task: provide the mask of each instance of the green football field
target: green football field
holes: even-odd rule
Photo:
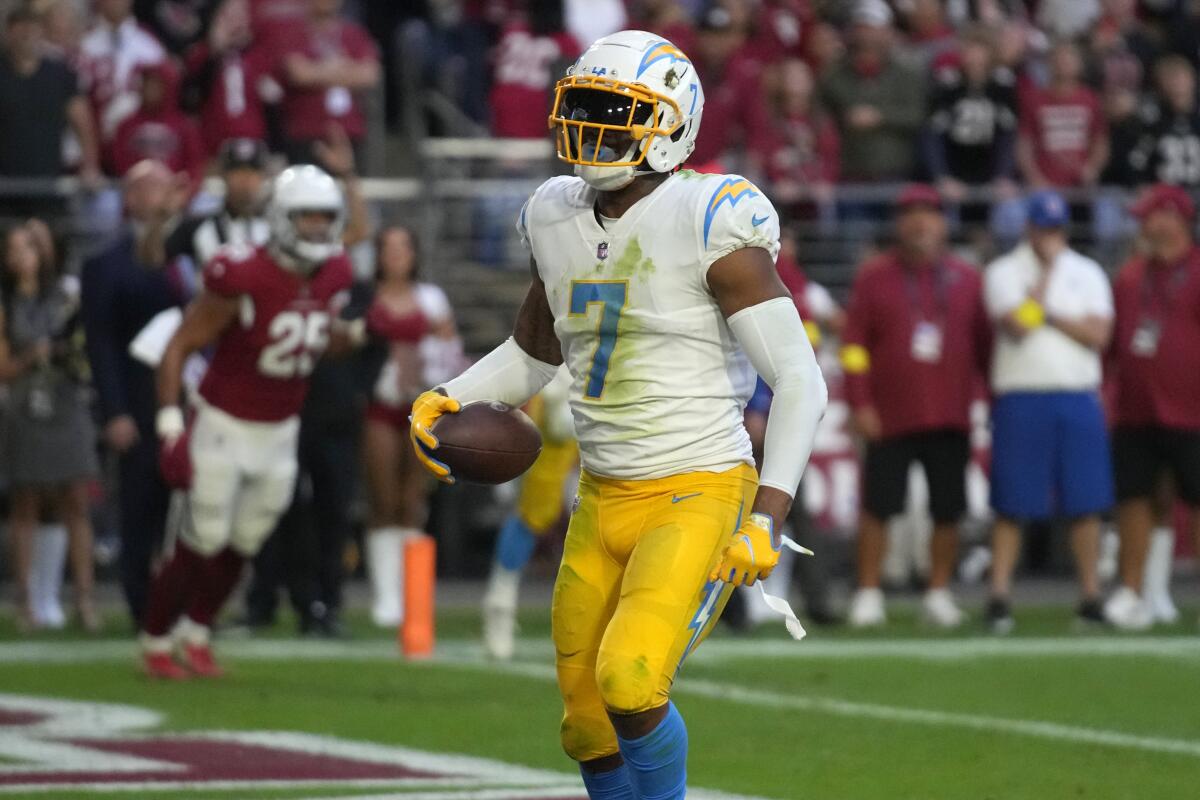
[[[903,615],[886,635],[814,630],[802,644],[784,639],[781,624],[747,637],[718,632],[689,661],[676,685],[676,700],[690,728],[689,785],[715,791],[694,793],[698,797],[806,798],[810,800],[904,798],[1194,798],[1200,795],[1200,642],[1193,608],[1176,627],[1140,637],[1100,633],[1073,634],[1068,608],[1022,610],[1019,636],[1001,640],[980,636],[977,629],[937,636]],[[438,657],[423,663],[404,663],[391,640],[355,624],[355,639],[334,643],[271,637],[220,643],[232,673],[221,681],[153,685],[136,673],[132,644],[117,634],[88,641],[61,634],[19,641],[8,626],[0,634],[0,792],[33,797],[273,798],[326,797],[580,797],[561,788],[577,784],[557,742],[558,705],[545,611],[524,612],[519,657],[509,665],[490,664],[479,656],[475,615],[461,610],[441,614]],[[156,728],[179,735],[213,731],[305,733],[433,753],[469,755],[552,773],[547,788],[525,795],[378,780],[358,785],[316,781],[195,789],[175,785],[69,790],[4,787],[3,778],[31,757],[3,723],[24,697],[118,704],[159,713]]]

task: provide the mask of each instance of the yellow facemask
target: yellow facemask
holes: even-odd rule
[[[554,103],[548,122],[550,128],[556,130],[556,146],[558,158],[568,163],[585,166],[636,167],[644,161],[655,137],[672,135],[682,125],[683,116],[678,105],[673,99],[653,92],[644,86],[601,76],[567,76],[557,82]],[[573,89],[611,94],[619,101],[613,108],[619,110],[627,104],[629,109],[622,120],[595,121],[568,118],[565,114],[569,94]],[[651,127],[646,123],[667,118],[666,109],[673,110],[675,123],[671,128]],[[632,158],[626,157],[632,142],[644,142]],[[617,153],[617,157],[626,160],[603,160],[606,147]],[[593,145],[587,135],[592,132],[597,135]]]

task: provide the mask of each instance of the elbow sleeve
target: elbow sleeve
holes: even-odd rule
[[[502,344],[486,355],[458,377],[441,385],[448,396],[464,404],[484,400],[494,400],[503,402],[515,407],[523,405],[555,377],[558,367],[538,360],[527,354],[511,337]]]
[[[818,426],[828,401],[827,389],[813,350],[793,302],[787,298],[776,298],[742,310],[731,316],[727,322],[758,373],[774,392],[765,435],[764,454],[760,485],[775,488],[794,496],[801,477],[811,454]]]

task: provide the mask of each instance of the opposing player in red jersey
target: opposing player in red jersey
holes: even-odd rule
[[[173,553],[155,578],[141,634],[145,670],[150,676],[173,679],[220,674],[209,644],[211,623],[235,586],[246,559],[255,555],[291,501],[297,473],[298,418],[313,367],[330,342],[331,321],[351,284],[352,272],[341,243],[347,216],[341,192],[332,178],[317,167],[306,165],[286,169],[275,181],[268,215],[272,235],[266,247],[226,246],[204,269],[204,287],[168,345],[158,371],[158,433],[163,450],[163,466],[170,482],[189,486]],[[215,349],[200,388],[195,419],[188,430],[179,404],[184,364],[189,355],[212,345]],[[171,659],[177,643],[185,670]]]

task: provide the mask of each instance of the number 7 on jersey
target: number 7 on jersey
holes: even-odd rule
[[[593,305],[603,306],[597,325],[598,342],[594,351],[584,394],[585,399],[600,399],[603,393],[610,363],[616,343],[621,315],[627,301],[628,281],[574,281],[571,287],[569,312],[571,316],[588,316]]]

